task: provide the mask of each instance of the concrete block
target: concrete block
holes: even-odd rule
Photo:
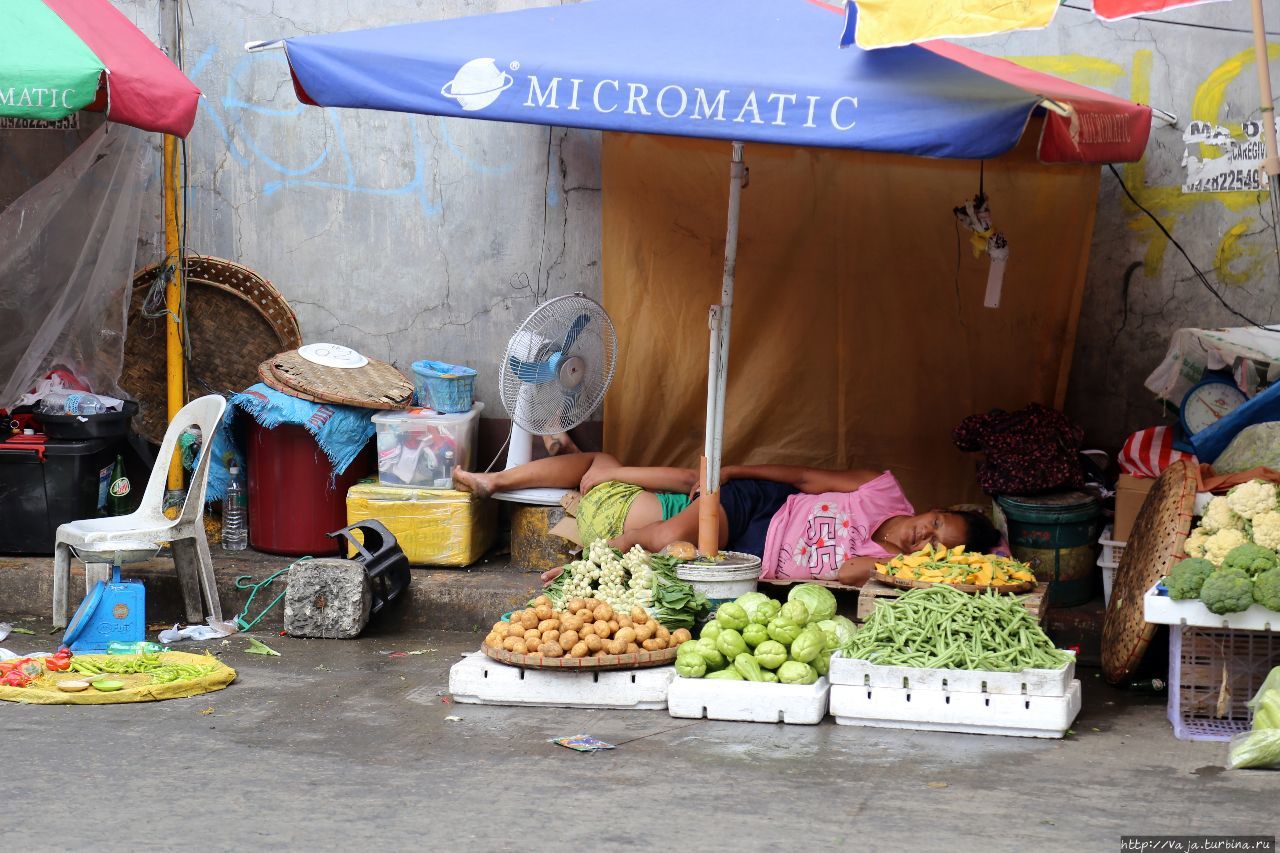
[[[284,615],[284,629],[290,636],[324,638],[349,639],[357,637],[368,623],[371,606],[371,590],[363,565],[354,561],[342,559],[315,559],[300,562],[291,567],[288,573]]]

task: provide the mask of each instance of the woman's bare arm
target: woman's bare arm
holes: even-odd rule
[[[807,494],[822,494],[828,492],[849,492],[854,491],[879,476],[882,472],[866,470],[833,471],[797,466],[765,465],[733,465],[726,469],[726,479],[758,479],[790,485]]]

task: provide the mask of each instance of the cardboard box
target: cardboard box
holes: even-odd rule
[[[1149,492],[1158,480],[1150,478],[1140,478],[1125,474],[1121,474],[1117,483],[1115,503],[1115,516],[1113,530],[1113,538],[1117,541],[1125,542],[1129,539],[1135,520]]]

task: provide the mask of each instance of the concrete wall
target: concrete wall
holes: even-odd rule
[[[407,368],[412,359],[430,356],[472,363],[484,370],[479,394],[495,412],[494,363],[511,331],[540,298],[579,290],[599,296],[599,141],[595,134],[497,123],[299,107],[281,53],[246,55],[241,46],[249,40],[488,12],[531,5],[527,0],[389,0],[369,4],[332,0],[276,0],[272,3],[186,0],[184,65],[207,95],[187,148],[190,156],[190,249],[241,261],[272,279],[296,307],[307,340],[336,340]],[[1098,23],[1091,13],[1064,6],[1046,31],[967,42],[973,47],[1158,107],[1177,116],[1176,127],[1157,122],[1144,162],[1119,169],[1134,195],[1160,217],[1233,306],[1256,320],[1271,320],[1277,281],[1273,234],[1259,193],[1183,193],[1183,131],[1191,119],[1232,126],[1258,116],[1247,3],[1214,3],[1150,20]],[[1197,281],[1188,265],[1142,213],[1125,201],[1114,178],[1105,173],[1069,400],[1069,412],[1088,428],[1091,443],[1114,447],[1129,430],[1158,421],[1162,413],[1141,382],[1161,358],[1171,331],[1181,326],[1239,325]],[[156,33],[173,0],[115,0],[145,31]],[[992,199],[996,219],[1018,214]],[[1037,263],[1013,247],[1012,264]]]
[[[1276,318],[1277,289],[1276,232],[1271,226],[1268,196],[1257,192],[1183,193],[1185,156],[1216,156],[1219,150],[1184,144],[1183,134],[1191,120],[1232,127],[1238,136],[1242,122],[1259,119],[1256,71],[1253,60],[1249,3],[1210,3],[1144,20],[1101,23],[1090,12],[1063,6],[1049,29],[969,42],[970,46],[1176,114],[1176,125],[1156,120],[1144,161],[1117,168],[1132,194],[1164,223],[1231,307],[1263,324]],[[1131,430],[1161,422],[1162,408],[1143,387],[1143,380],[1162,359],[1173,329],[1245,325],[1204,288],[1187,262],[1144,214],[1126,200],[1116,179],[1104,169],[1091,259],[1068,400],[1068,413],[1085,426],[1092,444],[1116,447]],[[1269,3],[1272,63],[1280,69],[1280,5]],[[992,199],[995,215],[1017,216]],[[1015,245],[1011,263],[1035,263],[1035,259],[1019,256]]]

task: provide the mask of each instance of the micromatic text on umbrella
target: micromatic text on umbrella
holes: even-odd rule
[[[588,110],[601,114],[617,113],[671,120],[681,119],[811,128],[827,125],[838,131],[850,131],[856,124],[854,117],[859,105],[857,96],[842,96],[829,100],[822,96],[770,91],[762,96],[755,88],[736,91],[724,87],[709,93],[705,88],[672,83],[657,88],[641,82],[627,82],[617,79],[601,79],[590,84],[585,78],[543,77],[527,74],[528,88],[521,107],[575,111]],[[516,82],[511,74],[498,68],[493,58],[480,58],[467,62],[441,90],[441,94],[458,102],[464,111],[478,112],[495,103]],[[516,71],[520,64],[512,62],[510,68]]]

